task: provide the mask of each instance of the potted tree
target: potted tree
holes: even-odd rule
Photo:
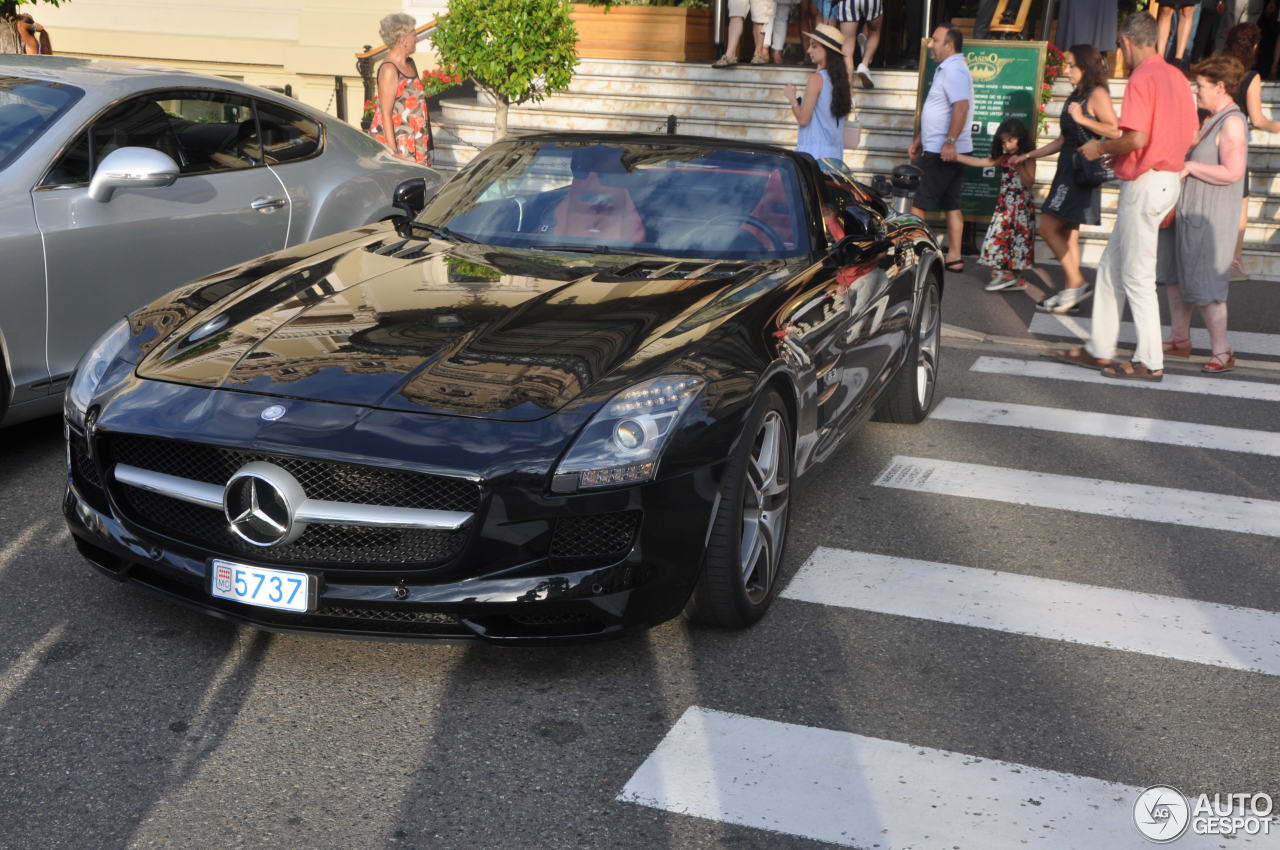
[[[577,37],[567,0],[451,0],[448,15],[439,19],[431,38],[442,66],[455,76],[474,81],[477,87],[495,100],[495,140],[507,134],[508,112],[510,105],[540,101],[549,94],[567,89],[577,60],[575,49]]]

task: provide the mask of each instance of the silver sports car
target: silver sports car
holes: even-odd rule
[[[177,286],[217,270],[326,235],[396,216],[392,190],[403,181],[422,178],[428,198],[442,181],[434,171],[393,157],[381,145],[344,123],[282,95],[224,79],[167,69],[56,57],[1,56],[0,61],[0,369],[0,425],[58,411],[66,379],[89,344],[121,316]]]

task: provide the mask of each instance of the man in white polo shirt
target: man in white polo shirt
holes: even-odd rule
[[[960,199],[965,167],[956,160],[956,154],[972,154],[971,122],[973,113],[974,93],[972,78],[962,53],[963,34],[950,23],[942,23],[936,27],[928,43],[931,57],[938,63],[927,98],[921,109],[921,125],[909,148],[909,155],[924,172],[913,203],[913,213],[923,217],[926,211],[942,211],[945,215],[948,239],[944,266],[950,271],[963,271],[964,266],[961,254],[963,227]]]

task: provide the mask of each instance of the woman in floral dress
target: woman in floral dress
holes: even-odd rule
[[[377,73],[377,89],[373,116],[369,132],[375,139],[388,147],[397,155],[430,166],[430,136],[425,92],[416,66],[410,55],[416,50],[416,21],[411,15],[395,13],[383,18],[380,24],[380,34],[389,49],[386,58]]]
[[[1018,272],[1032,267],[1034,256],[1034,208],[1030,194],[1034,181],[1034,165],[1028,161],[1015,166],[1011,160],[1030,151],[1033,146],[1029,130],[1018,118],[1008,118],[1000,125],[995,134],[990,159],[957,154],[957,160],[971,167],[1001,167],[1001,181],[994,209],[978,262],[992,268],[992,279],[985,287],[986,291],[1023,290],[1028,285]]]

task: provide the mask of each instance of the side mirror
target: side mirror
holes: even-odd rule
[[[398,184],[393,191],[392,205],[403,213],[406,218],[413,218],[425,207],[427,199],[426,178],[411,178]]]
[[[174,183],[179,173],[179,168],[172,158],[157,150],[140,147],[121,147],[108,154],[97,167],[88,189],[88,196],[96,201],[105,203],[110,200],[116,189],[127,188],[137,189],[166,187]]]
[[[844,208],[841,217],[846,236],[861,240],[878,238],[884,231],[882,220],[869,210],[857,205],[849,205]]]

